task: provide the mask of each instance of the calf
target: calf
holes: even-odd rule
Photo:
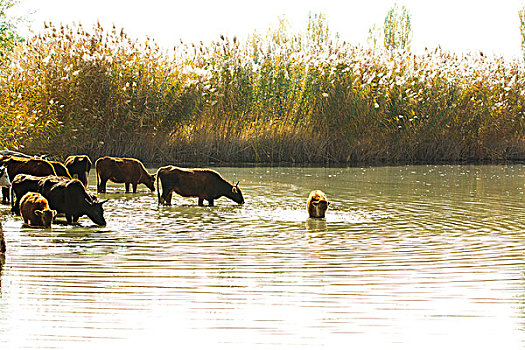
[[[242,193],[237,184],[233,185],[228,182],[218,172],[208,169],[184,169],[169,165],[158,169],[157,174],[157,192],[159,204],[171,205],[172,191],[184,197],[197,197],[199,206],[204,206],[204,200],[208,201],[209,206],[214,206],[214,200],[224,196],[239,204],[244,204],[244,199]],[[162,187],[162,196],[160,192],[159,180]]]
[[[107,200],[100,202],[88,194],[82,182],[76,179],[65,179],[51,176],[43,179],[39,182],[39,191],[48,201],[50,207],[60,213],[64,213],[68,223],[76,223],[81,216],[86,215],[97,225],[105,226],[106,222],[103,215],[104,213],[102,206]]]
[[[33,192],[28,192],[21,198],[20,203],[20,209],[22,217],[25,223],[34,226],[38,226],[51,227],[53,219],[57,214],[56,210],[51,210],[48,203],[47,199],[42,196],[41,194]]]
[[[129,192],[129,185],[131,184],[133,188],[133,193],[136,193],[138,184],[145,184],[151,191],[155,190],[154,184],[155,180],[155,175],[147,172],[143,164],[138,159],[130,158],[106,157],[108,156],[97,159],[95,166],[97,174],[97,191],[100,193],[106,193],[106,181],[110,180],[116,183],[125,183],[126,194]]]
[[[330,204],[327,198],[325,193],[319,190],[315,190],[310,193],[307,203],[307,210],[311,218],[324,218],[329,204]]]
[[[72,177],[76,176],[84,185],[86,188],[88,183],[88,175],[90,171],[92,164],[90,158],[86,155],[73,155],[68,157],[64,163],[69,172]]]

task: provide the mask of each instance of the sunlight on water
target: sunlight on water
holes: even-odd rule
[[[521,349],[525,345],[524,208],[525,166],[428,166],[355,168],[218,168],[226,178],[239,180],[247,204],[240,206],[222,197],[213,208],[197,206],[197,200],[175,196],[171,207],[159,207],[156,195],[140,185],[138,194],[125,194],[123,185],[110,184],[109,193],[98,197],[110,200],[105,204],[107,227],[97,227],[85,216],[79,226],[57,224],[51,229],[37,229],[23,226],[21,218],[10,215],[8,206],[0,206],[0,212],[8,249],[0,277],[0,348],[91,348],[96,345],[138,347],[152,346],[181,348],[208,346],[227,349],[302,349],[385,346],[390,349],[453,348],[488,348]],[[323,189],[331,203],[325,219],[309,219],[305,207],[311,189]],[[95,189],[93,173],[90,178],[90,191]]]

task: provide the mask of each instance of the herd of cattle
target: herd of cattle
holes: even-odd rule
[[[86,215],[97,225],[105,225],[103,205],[107,200],[101,201],[87,192],[88,176],[93,164],[87,155],[70,155],[64,163],[33,157],[10,151],[0,151],[0,185],[2,189],[2,204],[11,204],[11,210],[14,214],[21,215],[25,223],[34,226],[50,227],[57,214],[64,214],[69,224],[76,223],[80,217]],[[171,205],[173,191],[182,197],[198,197],[198,205],[203,207],[205,199],[209,206],[213,206],[216,199],[224,196],[239,204],[244,204],[244,197],[237,183],[232,185],[216,171],[208,169],[186,169],[170,165],[159,168],[155,174],[150,174],[139,160],[132,158],[122,158],[105,156],[96,160],[95,164],[98,193],[106,193],[106,182],[124,183],[126,192],[130,192],[130,184],[135,194],[138,184],[143,184],[153,192],[157,183],[157,196],[159,204]],[[307,210],[311,218],[324,218],[329,204],[325,194],[320,189],[311,192],[307,202]],[[0,238],[0,254],[6,246]]]

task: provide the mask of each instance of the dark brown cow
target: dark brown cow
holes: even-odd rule
[[[56,175],[55,170],[52,164],[45,160],[41,159],[29,158],[31,159],[17,157],[13,156],[4,156],[0,158],[0,165],[6,165],[8,174],[10,179],[14,179],[16,175],[21,174],[27,174],[37,176],[41,176]],[[3,203],[9,203],[9,189],[2,186],[3,199]]]
[[[242,193],[237,184],[233,185],[224,179],[220,174],[213,170],[207,169],[185,169],[169,165],[158,169],[157,174],[157,192],[159,204],[171,205],[172,191],[184,197],[197,197],[199,206],[204,206],[204,200],[208,201],[209,206],[214,206],[214,200],[224,196],[239,204],[244,204],[244,199]],[[162,187],[162,196],[160,192],[159,180]]]
[[[48,161],[53,165],[56,175],[59,176],[65,177],[71,179],[72,177],[69,172],[65,165],[60,162],[56,161]]]
[[[136,193],[138,184],[145,184],[151,191],[155,190],[154,184],[155,180],[155,175],[147,172],[143,164],[138,160],[133,158],[103,157],[94,162],[97,174],[97,191],[100,193],[106,193],[106,184],[108,180],[117,183],[125,183],[126,194],[129,190],[129,185],[131,184],[133,188],[133,192]]]
[[[20,209],[22,217],[25,223],[34,226],[38,226],[51,227],[52,222],[57,213],[55,210],[51,210],[48,203],[47,199],[38,193],[32,192],[28,192],[21,198],[20,203]]]
[[[64,180],[70,180],[66,177],[55,176],[51,175],[46,177],[27,175],[28,174],[19,174],[12,180],[11,191],[11,203],[12,205],[11,212],[15,214],[20,214],[20,208],[19,206],[21,198],[28,192],[40,192],[40,184],[43,179],[50,178],[54,181],[57,182]]]
[[[88,177],[92,164],[90,158],[86,155],[74,155],[68,157],[65,162],[65,165],[69,172],[72,177],[76,176],[84,185],[86,188],[88,183]]]
[[[39,191],[48,201],[50,207],[60,213],[64,213],[68,223],[73,223],[78,222],[78,219],[86,214],[96,225],[107,225],[104,216],[104,211],[102,206],[107,200],[100,202],[94,197],[88,194],[83,184],[77,179],[66,179],[54,176],[49,176],[42,179],[39,183]]]
[[[330,204],[327,198],[325,193],[319,190],[315,190],[310,193],[307,203],[307,210],[311,218],[324,218],[329,204]]]

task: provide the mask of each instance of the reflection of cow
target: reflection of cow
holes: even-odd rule
[[[154,184],[155,180],[155,175],[147,172],[143,164],[138,160],[133,158],[103,157],[94,162],[97,174],[97,191],[100,193],[106,193],[106,184],[108,180],[117,183],[125,183],[126,193],[129,192],[129,185],[131,184],[133,188],[133,192],[136,193],[138,184],[145,184],[151,191],[155,190]]]
[[[159,204],[171,205],[172,191],[184,197],[197,197],[199,206],[204,206],[204,200],[208,201],[209,206],[213,206],[216,199],[224,196],[234,201],[239,204],[244,204],[244,199],[242,193],[237,184],[233,185],[228,182],[218,172],[208,169],[184,169],[173,166],[166,166],[158,169],[157,174],[157,191]],[[162,187],[162,195],[160,194],[159,181]]]
[[[0,258],[6,251],[6,245],[4,237],[2,225],[1,220],[0,223]],[[2,264],[0,260],[0,262],[0,269],[1,271],[1,266]]]
[[[0,158],[0,166],[5,164],[10,179],[14,179],[15,176],[19,174],[27,174],[31,175],[40,176],[56,175],[54,168],[52,164],[45,160],[41,159],[29,158],[31,159],[17,157],[13,156],[4,156]],[[2,186],[3,199],[3,203],[9,203],[9,189]]]
[[[65,166],[65,165],[60,162],[56,161],[49,161],[53,166],[56,174],[57,176],[61,176],[69,178],[72,178],[68,170]]]
[[[69,172],[72,177],[76,176],[84,185],[86,188],[88,183],[88,175],[90,171],[92,164],[90,158],[86,155],[74,155],[68,157],[65,162],[65,165]]]
[[[23,219],[25,223],[34,226],[38,226],[51,227],[52,222],[57,213],[55,210],[50,210],[47,199],[42,196],[41,194],[33,192],[28,192],[21,198],[20,203],[20,211]]]
[[[310,218],[324,218],[329,205],[329,201],[328,201],[325,193],[319,190],[315,190],[310,193],[307,203],[307,208]]]
[[[81,216],[86,215],[97,225],[107,225],[103,216],[104,212],[102,206],[107,200],[100,202],[88,194],[83,184],[78,179],[66,179],[50,176],[43,179],[39,182],[39,191],[48,201],[50,207],[60,213],[64,213],[68,223],[76,223]]]

